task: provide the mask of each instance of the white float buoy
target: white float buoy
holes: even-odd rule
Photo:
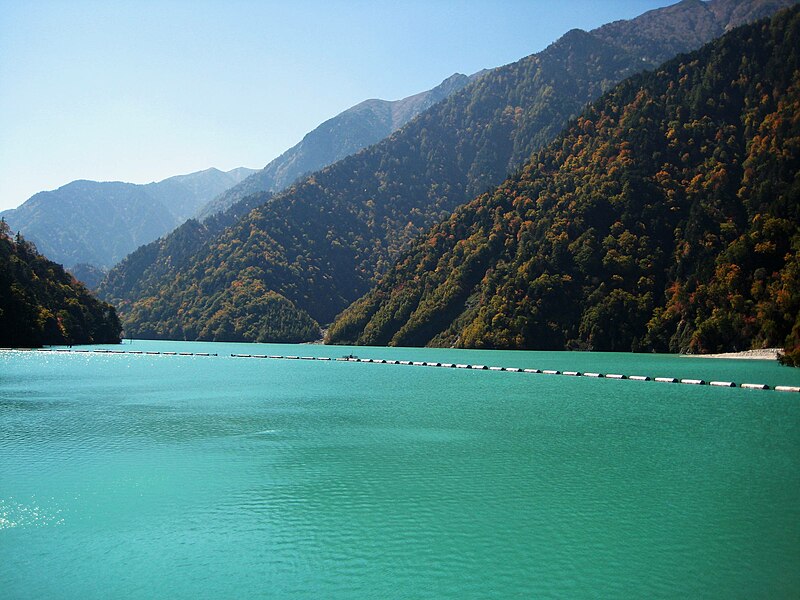
[[[784,392],[800,392],[800,387],[796,386],[775,386],[774,390]]]

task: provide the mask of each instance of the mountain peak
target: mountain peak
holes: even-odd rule
[[[138,184],[116,181],[103,182],[81,179],[64,184],[55,190],[38,192],[16,209],[3,211],[2,215],[12,228],[20,231],[50,258],[69,267],[81,263],[108,268],[140,245],[148,243],[173,229],[196,212],[199,208],[221,192],[235,185],[254,171],[250,169],[239,168],[226,173],[212,167],[201,171],[172,177],[148,184]]]
[[[248,177],[207,204],[198,214],[201,219],[224,211],[251,194],[264,191],[278,192],[290,185],[303,175],[321,169],[384,139],[422,112],[466,86],[473,79],[459,73],[454,73],[432,89],[395,101],[372,98],[365,100],[324,122],[303,137],[300,143],[291,148],[272,161],[262,170]]]

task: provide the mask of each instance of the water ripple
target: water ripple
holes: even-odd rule
[[[800,405],[793,396],[747,394],[745,390],[704,389],[512,374],[300,361],[195,360],[166,357],[5,353],[0,363],[0,584],[8,597],[216,598],[221,597],[339,598],[634,597],[796,597],[800,590]],[[547,363],[561,369],[565,360],[602,360],[598,357],[511,353],[495,359],[455,351],[379,349],[406,359],[446,355],[448,362],[503,364]],[[274,350],[250,349],[248,353],[304,355],[309,352],[283,347]],[[620,370],[616,355],[594,370]],[[650,358],[628,370],[658,365]]]

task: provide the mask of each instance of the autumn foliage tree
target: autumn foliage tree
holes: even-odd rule
[[[798,338],[800,215],[800,9],[794,7],[765,22],[739,28],[693,54],[682,56],[653,71],[626,80],[588,109],[548,147],[536,153],[518,174],[460,209],[418,241],[382,279],[376,287],[341,314],[328,333],[328,342],[343,343],[546,349],[643,350],[699,353],[788,345],[787,360],[796,355]]]

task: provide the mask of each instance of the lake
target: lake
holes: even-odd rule
[[[800,371],[764,361],[716,360],[654,355],[152,342],[139,340],[109,349],[217,353],[217,357],[45,352],[0,352],[0,587],[2,598],[393,598],[626,597],[787,598],[800,596],[800,394],[625,380],[347,362],[233,358],[232,353],[339,357],[352,352],[362,357],[723,380],[800,386]]]

